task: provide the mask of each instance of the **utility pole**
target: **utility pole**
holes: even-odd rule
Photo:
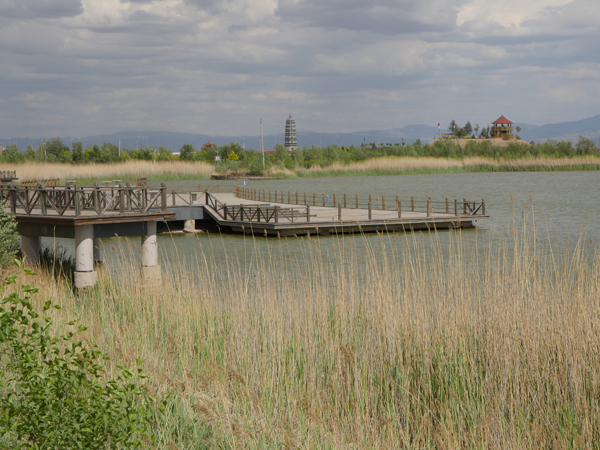
[[[263,163],[263,169],[265,168],[264,149],[263,133],[262,128],[262,119],[260,119],[260,124],[261,142],[261,148]]]

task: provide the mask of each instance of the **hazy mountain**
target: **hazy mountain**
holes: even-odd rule
[[[122,148],[137,148],[142,144],[152,146],[162,146],[177,151],[186,143],[190,143],[196,148],[207,142],[223,145],[232,142],[244,144],[246,149],[261,149],[260,136],[217,136],[202,134],[159,131],[126,131],[111,134],[81,137],[62,136],[64,144],[69,145],[75,141],[81,140],[86,148],[108,142],[118,145],[120,137]],[[331,144],[348,145],[359,145],[363,143],[411,143],[418,139],[425,143],[429,142],[441,132],[446,132],[446,125],[439,131],[437,127],[425,125],[412,125],[386,130],[369,130],[346,133],[320,133],[302,130],[301,125],[297,124],[298,133],[297,137],[299,146],[323,146]],[[542,141],[549,139],[577,141],[580,134],[589,137],[600,143],[600,115],[583,120],[538,126],[527,124],[519,124],[522,128],[520,137],[527,141]],[[14,138],[9,141],[17,144],[20,150],[25,150],[29,144],[35,148],[42,142],[42,138]],[[272,149],[276,143],[284,144],[284,133],[263,135],[265,149]],[[1,140],[4,146],[8,145],[8,140]]]

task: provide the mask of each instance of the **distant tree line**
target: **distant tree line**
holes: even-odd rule
[[[203,161],[217,166],[219,171],[245,169],[254,174],[261,174],[264,169],[275,165],[287,169],[308,168],[316,165],[327,166],[335,162],[349,163],[363,161],[371,158],[389,156],[432,157],[462,158],[476,156],[504,159],[513,159],[542,156],[551,157],[567,157],[581,155],[598,155],[598,149],[595,142],[588,138],[580,136],[578,142],[549,140],[543,143],[533,143],[527,144],[520,141],[511,142],[508,146],[495,146],[491,140],[471,140],[464,148],[452,140],[438,140],[430,144],[423,145],[418,139],[414,144],[396,143],[366,143],[359,146],[341,146],[331,145],[323,147],[312,146],[299,148],[290,152],[282,144],[277,144],[274,150],[264,155],[265,162],[263,167],[263,155],[255,150],[243,150],[239,144],[234,142],[219,147],[213,144],[205,146],[198,151],[190,144],[183,145],[178,155],[174,155],[171,149],[163,147],[147,147],[143,145],[135,149],[122,148],[120,152],[116,145],[109,143],[84,149],[81,142],[73,142],[71,148],[63,144],[61,138],[52,138],[35,149],[30,146],[21,153],[16,144],[9,145],[0,156],[0,162],[16,163],[30,161],[45,162],[57,162],[77,164],[94,163],[113,163],[131,160],[164,161]],[[478,131],[478,124],[470,130],[470,122],[459,128],[464,131]],[[480,136],[484,137],[488,129],[483,129]]]

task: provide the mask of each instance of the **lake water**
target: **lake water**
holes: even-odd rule
[[[247,180],[245,186],[252,188],[287,192],[309,193],[309,199],[315,191],[319,200],[324,192],[332,198],[334,193],[348,195],[349,202],[357,193],[361,196],[385,196],[391,206],[398,195],[405,206],[412,195],[421,203],[431,196],[433,201],[443,201],[448,196],[452,204],[454,199],[485,200],[490,221],[481,221],[477,229],[461,231],[463,238],[473,243],[499,235],[516,221],[523,227],[523,214],[527,217],[525,226],[530,228],[535,221],[537,237],[543,240],[575,242],[581,233],[585,233],[586,239],[596,242],[600,237],[600,172],[538,172],[451,174],[394,176],[300,178],[291,180]],[[258,258],[274,252],[282,258],[300,262],[306,257],[305,238],[267,239],[259,236],[255,238],[238,235],[220,235],[212,233],[159,235],[158,239],[161,266],[185,264],[191,270],[206,258],[209,265],[218,269],[226,260],[237,261],[248,270]],[[389,248],[407,237],[402,234],[382,237],[376,233],[363,236],[323,236],[313,241],[320,249],[321,258],[325,258],[340,245],[359,254],[368,247],[379,248],[383,239],[387,239]],[[131,258],[132,262],[139,264],[139,238],[134,237],[127,241],[120,239],[103,239],[103,251],[108,268],[116,259]],[[217,181],[178,181],[166,183],[170,187],[183,191],[196,190],[199,182],[203,189],[208,186],[216,187]],[[43,246],[57,247],[69,257],[73,252],[73,241],[44,239]],[[448,244],[448,232],[439,232],[434,236],[423,233],[425,253],[429,247],[426,242],[433,239],[445,249]],[[220,186],[242,185],[243,181],[231,182],[219,182]]]

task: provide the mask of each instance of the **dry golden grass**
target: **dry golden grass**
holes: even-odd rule
[[[57,179],[63,180],[112,178],[132,176],[145,177],[165,175],[199,175],[200,178],[209,176],[214,173],[214,166],[203,162],[186,162],[178,161],[154,163],[150,161],[129,161],[124,163],[106,164],[94,164],[76,165],[57,163],[38,163],[28,162],[24,164],[1,164],[0,169],[5,170],[16,170],[18,178],[25,181],[30,180]]]
[[[445,244],[437,234],[382,235],[379,244],[358,252],[340,237],[325,253],[315,239],[303,239],[301,260],[291,260],[285,240],[254,241],[248,237],[248,255],[229,255],[228,263],[216,264],[209,249],[197,242],[197,260],[163,265],[164,284],[151,290],[138,287],[138,256],[125,240],[120,241],[121,262],[110,269],[122,275],[118,283],[101,273],[99,291],[74,298],[62,284],[41,276],[30,283],[41,287],[40,302],[54,297],[65,306],[55,320],[78,317],[90,327],[87,338],[107,350],[117,362],[132,366],[139,355],[151,377],[149,392],[175,392],[171,406],[156,426],[163,448],[295,448],[596,448],[600,442],[600,252],[582,239],[573,250],[541,243],[522,230],[511,229],[482,241],[479,249],[470,248],[460,232],[451,232]],[[253,262],[249,270],[237,260],[245,258]],[[268,246],[267,256],[258,251],[257,245]]]
[[[451,158],[416,157],[386,157],[370,159],[365,161],[347,164],[338,162],[326,167],[314,166],[308,169],[301,169],[302,172],[317,174],[321,172],[354,172],[358,173],[383,171],[390,172],[407,172],[425,170],[480,170],[484,167],[491,169],[518,170],[534,170],[538,168],[554,168],[580,166],[586,165],[593,166],[600,166],[600,157],[586,156],[585,157],[555,158],[534,157],[509,160],[501,160],[479,157],[470,157],[459,160]]]

